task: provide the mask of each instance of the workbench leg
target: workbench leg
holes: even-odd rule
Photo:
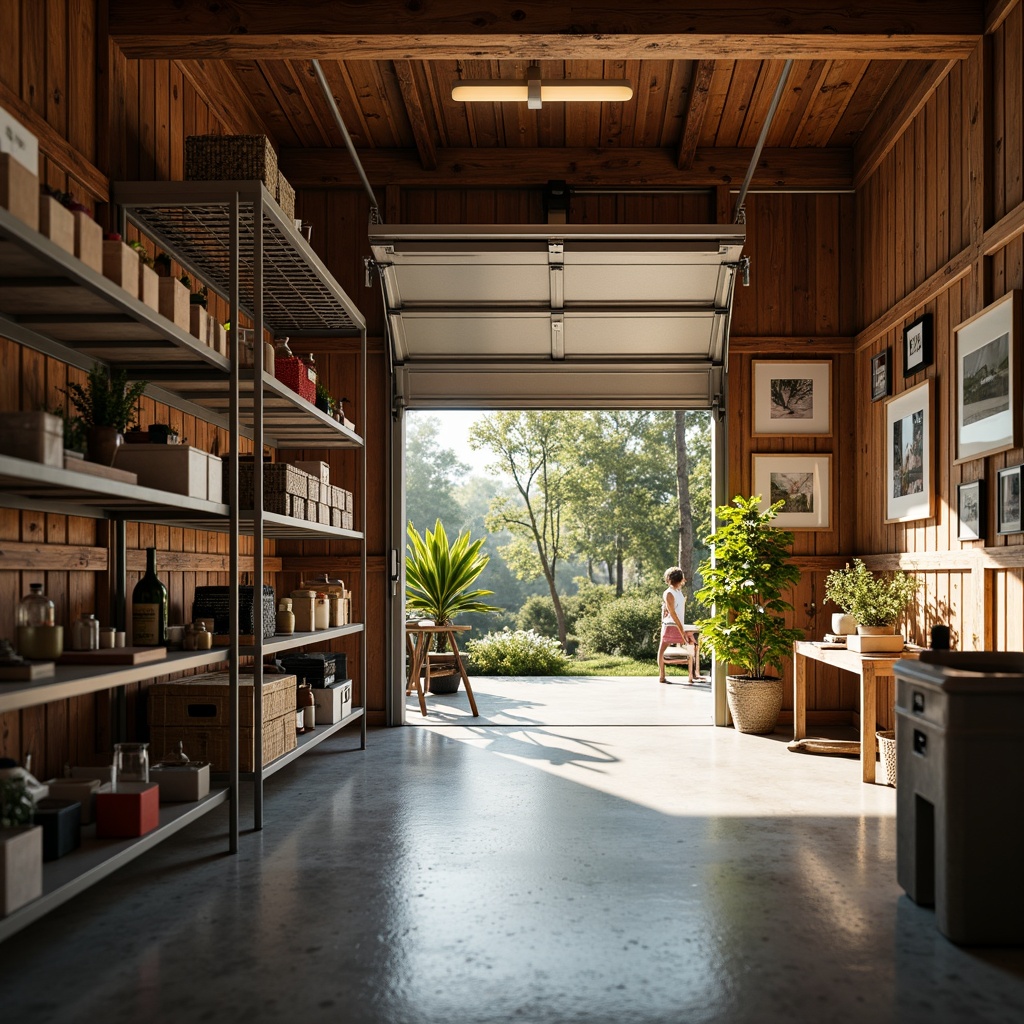
[[[805,656],[794,651],[794,691],[793,714],[794,740],[803,739],[806,735],[806,670],[807,660]]]
[[[473,692],[470,683],[469,678],[464,666],[458,646],[453,632],[447,634],[451,650],[454,654],[456,663],[466,690],[471,708],[473,717],[479,717],[479,715]]]
[[[876,776],[876,754],[877,750],[876,729],[876,687],[875,664],[870,660],[863,660],[861,667],[861,706],[860,710],[862,778],[864,783],[874,783]]]
[[[424,691],[420,679],[420,672],[423,661],[424,651],[428,645],[427,634],[419,634],[413,642],[410,660],[410,673],[407,688],[407,695],[414,687],[417,693],[422,716],[427,715]]]

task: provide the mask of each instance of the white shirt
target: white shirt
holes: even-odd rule
[[[668,588],[663,596],[666,603],[671,600],[680,623],[685,623],[685,608],[686,598],[681,589],[677,590],[672,587]],[[663,624],[675,624],[670,614],[667,614],[667,610],[663,609]]]

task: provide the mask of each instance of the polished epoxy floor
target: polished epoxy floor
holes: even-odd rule
[[[226,856],[222,816],[210,816],[0,947],[0,1019],[5,1023],[189,1024],[193,1022],[507,1022],[622,1024],[646,1022],[1014,1022],[1024,1021],[1024,951],[963,951],[939,936],[931,913],[910,903],[895,883],[895,793],[860,783],[857,761],[787,753],[784,736],[753,737],[711,727],[708,690],[643,680],[479,680],[475,683],[482,718],[467,718],[465,694],[431,698],[426,720],[413,707],[407,728],[372,731],[364,753],[354,730],[333,738],[268,781],[266,830],[243,835],[240,856]]]

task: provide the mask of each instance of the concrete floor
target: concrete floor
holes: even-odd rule
[[[432,713],[424,720],[413,703],[409,728],[372,731],[364,753],[353,730],[333,738],[267,782],[266,830],[243,835],[240,856],[225,855],[224,817],[213,814],[0,947],[0,1018],[5,1024],[322,1021],[408,1024],[523,1021],[538,1024],[664,1022],[1014,1022],[1024,1021],[1024,952],[957,949],[935,931],[933,914],[910,903],[895,883],[895,791],[861,784],[857,761],[788,753],[784,736],[754,737],[710,727],[710,691],[646,679],[476,680],[481,719],[467,718],[465,694],[428,698]]]

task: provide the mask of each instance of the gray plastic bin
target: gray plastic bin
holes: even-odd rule
[[[899,883],[916,903],[935,907],[938,930],[955,943],[971,945],[1024,945],[1024,653],[924,651],[919,661],[903,660],[896,663],[897,821],[898,828],[897,873]]]

